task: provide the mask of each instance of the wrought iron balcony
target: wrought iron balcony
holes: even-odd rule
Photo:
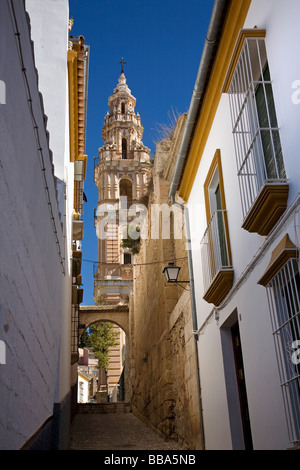
[[[83,185],[82,183],[77,181],[74,188],[74,218],[78,220],[82,220],[83,216],[83,204],[84,196]]]
[[[208,302],[218,306],[225,297],[232,286],[234,274],[231,263],[231,258],[228,241],[227,215],[226,211],[220,210],[216,210],[213,215],[205,231],[201,244],[201,253],[203,274],[204,288],[205,293],[203,298]]]

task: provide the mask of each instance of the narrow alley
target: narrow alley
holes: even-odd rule
[[[0,451],[60,450],[97,451],[96,465],[203,464],[206,454],[212,467],[211,451],[243,451],[248,463],[250,450],[300,450],[300,65],[298,46],[300,42],[300,0],[154,0],[148,1],[0,0]],[[93,464],[85,452],[73,452],[76,466]]]
[[[156,450],[184,450],[176,441],[166,441],[153,431],[131,412],[130,406],[117,407],[113,404],[102,405],[100,408],[96,405],[80,405],[78,412],[75,416],[72,423],[71,429],[70,450]]]

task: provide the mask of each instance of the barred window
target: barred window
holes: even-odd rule
[[[299,258],[290,258],[270,281],[267,287],[268,297],[271,315],[274,339],[275,343],[278,361],[281,384],[287,419],[290,441],[295,444],[300,443],[300,355],[296,354],[297,348],[299,351],[300,343],[300,291]]]
[[[233,130],[238,176],[240,187],[244,218],[246,216],[265,182],[286,182],[286,176],[272,90],[272,86],[264,37],[245,37],[228,90]]]
[[[124,265],[128,265],[132,264],[131,254],[129,253],[124,253]]]
[[[71,318],[71,353],[75,355],[78,351],[78,336],[79,318],[78,307],[74,305],[72,305]]]
[[[208,224],[201,242],[201,255],[203,272],[204,292],[205,290],[204,299],[208,302],[217,305],[223,300],[231,288],[233,281],[233,271],[231,259],[230,245],[225,198],[220,151],[218,148],[213,159],[204,184],[205,201]]]

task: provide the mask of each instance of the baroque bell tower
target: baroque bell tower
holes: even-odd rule
[[[94,298],[98,303],[113,304],[126,303],[132,289],[133,273],[132,263],[133,257],[131,250],[122,247],[122,239],[127,236],[127,227],[131,217],[128,211],[132,205],[138,203],[147,190],[151,170],[150,157],[150,150],[142,144],[143,128],[139,114],[135,112],[136,100],[127,85],[123,67],[124,63],[122,58],[122,68],[118,83],[108,101],[109,109],[104,119],[104,125],[102,130],[103,146],[99,148],[99,159],[95,169],[95,182],[98,188],[98,202],[96,223],[98,240],[98,265],[94,285]]]

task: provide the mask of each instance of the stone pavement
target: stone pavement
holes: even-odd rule
[[[76,414],[73,420],[71,428],[70,450],[180,450],[184,449],[174,441],[166,441],[153,431],[131,412],[91,412],[80,412]]]

